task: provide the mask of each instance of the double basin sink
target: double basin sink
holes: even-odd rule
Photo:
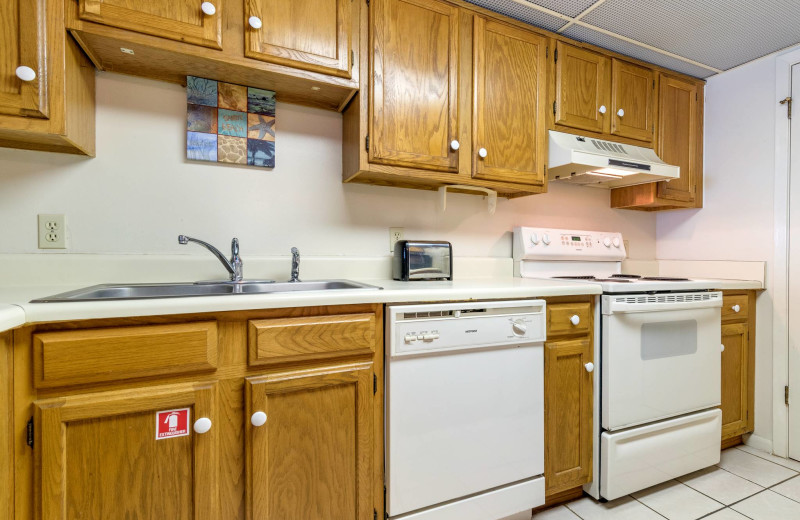
[[[291,282],[264,282],[260,281],[183,283],[137,284],[105,284],[93,286],[34,300],[30,303],[125,300],[203,296],[214,296],[240,294],[264,294],[338,290],[380,290],[380,287],[347,280],[321,280],[323,281]]]

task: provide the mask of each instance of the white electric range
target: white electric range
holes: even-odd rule
[[[620,272],[625,250],[621,233],[518,227],[513,230],[515,275],[530,278],[555,278],[582,283],[598,283],[604,294],[596,302],[594,363],[585,365],[594,386],[594,481],[585,488],[590,495],[611,500],[714,464],[719,463],[721,426],[720,397],[720,316],[722,293],[714,290],[715,281],[637,276]]]

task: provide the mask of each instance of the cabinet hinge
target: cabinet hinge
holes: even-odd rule
[[[29,447],[34,448],[34,421],[32,416],[27,423],[26,428],[26,443]]]
[[[365,141],[365,148],[368,153],[370,150],[370,137],[371,136],[367,135]]]
[[[558,59],[558,53],[557,49],[558,48],[554,49],[554,62],[557,63]]]
[[[351,50],[351,69],[353,68],[355,63],[354,58],[354,52],[355,51]]]
[[[786,385],[784,395],[785,393],[785,404],[788,405],[789,405],[789,387],[790,386]]]
[[[788,119],[791,119],[792,115],[792,97],[788,97],[778,103],[782,105],[786,104],[787,106],[787,113]]]
[[[556,109],[557,103],[555,100],[553,103],[553,115],[556,116]]]
[[[375,508],[373,511],[373,520],[377,520],[377,511]]]
[[[652,89],[655,90],[655,78],[652,83]]]
[[[376,394],[377,392],[378,381],[377,380],[377,375],[375,374],[373,374],[373,393]]]
[[[370,0],[366,0],[366,5],[369,6],[370,4]]]
[[[549,59],[549,46],[546,46],[546,58]]]

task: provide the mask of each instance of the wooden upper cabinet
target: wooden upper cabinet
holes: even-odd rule
[[[546,39],[540,35],[475,15],[473,39],[474,104],[473,109],[473,176],[480,178],[518,183],[540,185],[544,183],[546,99]]]
[[[165,518],[185,520],[219,520],[219,496],[218,429],[223,422],[216,412],[216,386],[212,383],[185,383],[166,386],[69,396],[34,402],[36,489],[40,520],[63,520],[79,518],[142,518]],[[176,423],[176,430],[186,428],[188,435],[157,439],[157,412],[189,408],[189,421]],[[211,428],[203,434],[193,432],[193,423],[202,416],[211,420]]]
[[[373,462],[374,442],[373,377],[372,362],[354,365],[336,366],[250,378],[246,383],[247,407],[246,461],[247,519],[254,520],[323,519],[373,520]]]
[[[555,124],[596,132],[605,132],[609,131],[610,106],[610,85],[609,72],[611,60],[607,57],[592,51],[572,46],[559,41],[556,46],[556,91]]]
[[[0,22],[2,29],[0,33],[0,114],[18,115],[32,117],[46,117],[48,113],[48,93],[45,60],[47,35],[46,14],[46,0],[3,0],[0,4]],[[16,69],[21,66],[30,68],[35,74],[35,78],[25,82],[17,76]]]
[[[656,74],[654,70],[616,59],[612,59],[612,68],[611,134],[619,136],[644,141],[652,141],[655,125],[655,84]]]
[[[201,7],[204,0],[77,0],[79,5],[78,15],[80,19],[151,35],[216,49],[222,49],[222,16],[223,0],[208,0],[214,6],[215,14],[205,14]]]
[[[459,105],[458,76],[459,39],[458,8],[437,0],[373,0],[371,8],[372,26],[371,62],[373,67],[370,103],[369,160],[377,163],[449,172],[458,170],[458,153],[451,148],[451,141],[458,140]]]
[[[352,27],[351,0],[246,0],[245,15],[245,56],[281,65],[348,78],[352,76],[351,53],[353,48],[352,39]],[[254,15],[263,23],[259,29],[250,26],[249,21]]]
[[[662,74],[659,81],[659,118],[656,151],[661,159],[667,163],[680,166],[680,178],[665,182],[660,182],[658,186],[658,197],[665,199],[683,202],[693,202],[699,206],[701,202],[698,198],[697,187],[701,175],[702,151],[702,113],[699,109],[699,89],[697,83]]]

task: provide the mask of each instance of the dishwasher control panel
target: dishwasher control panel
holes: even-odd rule
[[[546,334],[545,302],[541,300],[397,306],[390,306],[387,315],[387,344],[391,356],[413,355],[455,350],[520,345],[545,341]]]

